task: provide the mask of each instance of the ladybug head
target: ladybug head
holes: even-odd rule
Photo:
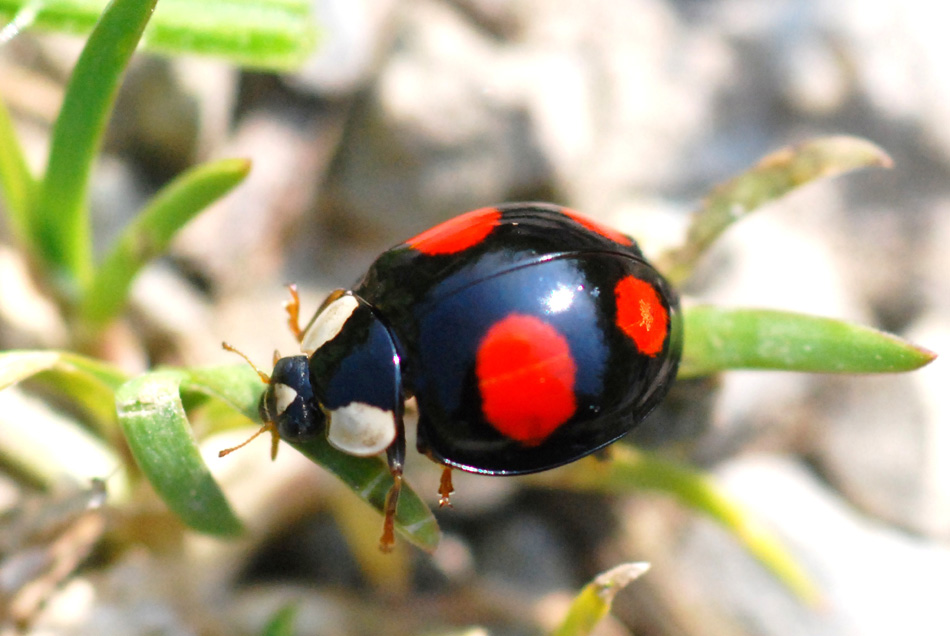
[[[296,355],[277,359],[270,380],[259,402],[259,414],[262,422],[272,424],[282,439],[289,441],[300,441],[311,439],[324,432],[326,419],[323,413],[314,401],[309,371],[308,359],[306,355]]]
[[[257,368],[245,354],[226,343],[222,343],[223,348],[239,355],[249,363],[266,386],[258,405],[258,410],[263,426],[242,444],[219,451],[219,458],[243,447],[265,432],[270,432],[272,437],[271,456],[276,459],[279,440],[302,441],[314,438],[325,430],[326,417],[314,400],[308,370],[308,356],[302,355],[279,358],[276,352],[273,373],[269,376]]]
[[[387,449],[396,438],[402,424],[402,398],[399,358],[390,332],[367,303],[350,292],[341,290],[331,295],[304,330],[294,329],[300,340],[303,354],[279,358],[275,355],[274,368],[270,376],[255,368],[266,387],[257,408],[264,427],[242,445],[219,452],[220,456],[231,453],[267,430],[272,434],[272,456],[276,456],[279,439],[291,442],[310,440],[322,435],[336,448],[352,455],[369,456]],[[253,365],[243,353],[224,343],[224,348],[240,355]],[[291,314],[293,326],[296,321],[295,309]]]

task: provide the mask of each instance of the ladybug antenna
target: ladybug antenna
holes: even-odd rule
[[[270,385],[271,380],[270,376],[262,371],[251,361],[247,355],[235,348],[227,342],[222,342],[222,348],[227,351],[234,353],[242,357],[256,372],[264,384]]]
[[[272,436],[272,441],[271,454],[272,460],[276,458],[278,446],[280,438],[275,425],[273,422],[265,422],[259,429],[246,440],[240,444],[236,446],[221,450],[218,454],[219,458],[227,455],[245,446],[262,434],[266,432],[270,432]]]

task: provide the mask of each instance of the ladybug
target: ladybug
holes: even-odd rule
[[[681,353],[682,326],[677,294],[644,256],[633,239],[564,207],[537,203],[516,203],[474,210],[436,226],[381,254],[354,288],[332,292],[305,328],[298,327],[299,299],[293,286],[288,321],[301,345],[302,354],[277,359],[259,404],[260,417],[273,436],[274,453],[278,439],[301,441],[324,435],[333,446],[352,455],[369,456],[385,451],[394,482],[386,499],[382,549],[394,544],[393,525],[405,457],[404,401],[414,396],[418,406],[417,450],[444,467],[440,505],[449,504],[452,468],[487,475],[520,475],[558,467],[597,451],[625,435],[663,399],[675,377]]]

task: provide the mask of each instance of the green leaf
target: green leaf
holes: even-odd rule
[[[0,390],[24,380],[40,372],[54,367],[59,358],[59,354],[54,351],[11,351],[0,354]]]
[[[595,627],[609,612],[614,598],[619,591],[641,576],[650,568],[647,563],[626,563],[599,574],[592,582],[586,585],[573,601],[567,615],[561,625],[553,632],[553,636],[585,636],[591,633]]]
[[[86,198],[90,174],[123,73],[154,8],[156,0],[115,0],[109,4],[94,28],[75,66],[66,91],[61,109],[53,130],[46,173],[39,192],[33,225],[33,245],[61,295],[73,301],[92,273],[90,230]]]
[[[751,169],[713,189],[693,216],[684,245],[665,254],[657,262],[658,267],[673,285],[678,285],[688,278],[699,259],[709,246],[732,224],[767,203],[773,201],[810,182],[870,166],[890,167],[892,163],[887,154],[877,146],[863,139],[843,136],[813,139],[800,145],[782,149],[767,156]]]
[[[273,615],[261,632],[261,636],[293,636],[296,632],[295,628],[299,611],[299,605],[295,604],[289,604],[282,607],[276,612]]]
[[[708,306],[696,306],[684,310],[684,348],[679,377],[706,375],[727,369],[761,369],[837,373],[885,373],[911,371],[925,365],[935,358],[935,354],[892,335],[867,327],[832,319],[774,310],[754,309],[727,309]]]
[[[32,397],[8,392],[0,397],[0,464],[19,480],[43,488],[53,489],[65,483],[86,484],[92,478],[108,478],[110,495],[114,500],[126,497],[128,493],[127,475],[121,468],[121,459],[112,447],[67,415],[58,412]]]
[[[117,369],[99,360],[68,352],[51,350],[47,351],[35,350],[15,350],[0,353],[0,390],[44,371],[53,371],[65,375],[69,374],[84,375],[90,379],[113,390],[126,381],[125,375]]]
[[[0,390],[26,380],[35,380],[64,395],[86,410],[98,427],[99,437],[92,434],[77,422],[51,411],[48,417],[26,419],[20,414],[2,411],[0,417],[0,454],[5,464],[15,466],[20,472],[42,485],[52,487],[66,475],[79,482],[114,471],[119,460],[102,438],[113,441],[115,414],[113,389],[121,383],[123,376],[119,371],[99,361],[66,352],[50,351],[11,351],[0,354]],[[109,479],[111,493],[120,497],[127,492],[125,474],[117,474]]]
[[[53,351],[11,351],[0,354],[0,390],[23,380],[32,378],[50,389],[62,394],[84,409],[98,429],[99,434],[107,439],[111,439],[115,432],[115,417],[114,390],[127,379],[123,373],[106,363],[69,352]]]
[[[36,182],[28,167],[25,155],[17,137],[10,114],[4,103],[0,99],[0,149],[4,149],[0,153],[0,195],[6,205],[10,227],[20,244],[26,246],[30,246],[30,214],[36,190]]]
[[[146,50],[174,54],[196,53],[223,57],[244,66],[274,70],[290,70],[302,64],[316,44],[316,29],[311,13],[311,3],[306,0],[161,0],[143,38],[143,46]],[[0,18],[11,19],[19,12],[23,13],[39,5],[36,15],[27,26],[40,30],[52,30],[78,34],[89,33],[106,4],[106,0],[60,0],[38,3],[28,0],[0,0]]]
[[[252,421],[259,422],[258,405],[264,386],[256,372],[249,365],[224,365],[211,367],[198,367],[183,370],[182,393],[197,393],[220,400]]]
[[[165,252],[174,235],[197,214],[228,192],[244,179],[250,170],[250,161],[238,159],[227,159],[195,167],[176,178],[162,190],[122,233],[96,272],[89,288],[83,296],[80,313],[85,329],[94,333],[102,328],[121,311],[133,279],[146,263]]]
[[[242,532],[242,526],[231,509],[224,495],[211,475],[200,454],[182,405],[179,390],[183,374],[172,371],[158,371],[140,376],[121,386],[116,396],[119,419],[132,453],[138,465],[161,498],[186,525],[200,532],[222,536],[234,536]]]
[[[590,458],[579,461],[552,473],[535,478],[545,485],[624,494],[640,489],[656,490],[673,496],[686,506],[706,515],[723,526],[744,545],[746,549],[802,600],[813,605],[820,603],[820,593],[815,585],[772,532],[739,504],[723,493],[714,482],[699,472],[651,453],[637,450],[623,443],[611,446],[609,462]]]

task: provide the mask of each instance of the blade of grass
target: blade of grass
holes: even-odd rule
[[[889,334],[867,327],[833,319],[774,310],[752,309],[729,309],[698,305],[684,310],[684,349],[678,377],[691,377],[710,374],[727,369],[762,369],[835,373],[888,373],[910,371],[930,363],[937,355]]]
[[[149,204],[123,232],[96,271],[89,287],[83,295],[79,314],[85,331],[94,333],[101,329],[120,312],[125,303],[132,280],[146,263],[163,253],[176,233],[195,216],[242,181],[250,169],[250,162],[242,159],[227,159],[195,167],[176,178],[156,195]]]
[[[299,606],[295,603],[285,605],[274,612],[260,633],[260,636],[295,636],[297,632],[295,628],[299,611]]]
[[[68,352],[42,350],[19,350],[0,353],[0,390],[44,371],[53,371],[64,374],[82,374],[88,376],[90,380],[114,390],[127,379],[121,371],[99,360]]]
[[[142,40],[145,50],[170,54],[193,53],[223,57],[235,63],[254,68],[276,70],[290,70],[299,66],[313,50],[317,39],[310,2],[306,0],[161,0]],[[41,2],[30,29],[62,31],[79,35],[89,33],[106,4],[105,0],[58,0],[54,2]],[[0,0],[0,19],[12,19],[17,12],[36,2],[32,0]]]
[[[546,485],[624,494],[640,489],[656,490],[673,496],[686,506],[704,514],[721,525],[745,546],[747,550],[802,600],[811,605],[820,605],[821,595],[813,581],[801,568],[775,535],[743,507],[728,496],[711,480],[699,472],[651,453],[640,451],[623,444],[615,444],[611,449],[610,460],[585,459],[558,470],[533,478]]]
[[[180,398],[179,389],[183,374],[172,371],[159,371],[138,377],[121,386],[117,392],[116,401],[119,419],[132,453],[140,469],[166,504],[186,525],[200,532],[221,536],[234,536],[242,532],[242,526],[204,462],[194,439]]]
[[[260,69],[289,70],[299,67],[313,50],[317,40],[317,32],[311,13],[311,3],[303,0],[203,0],[201,14],[195,11],[197,3],[193,0],[163,0],[156,15],[157,20],[145,33],[145,43],[151,50],[175,54],[187,52],[224,57],[237,64]]]
[[[30,247],[30,238],[29,215],[36,189],[36,181],[29,169],[25,155],[17,137],[10,114],[4,103],[0,99],[0,163],[0,192],[7,209],[9,225],[20,245]]]
[[[771,153],[749,170],[713,189],[693,216],[683,246],[665,253],[657,262],[658,267],[672,284],[678,285],[688,278],[697,262],[706,250],[730,225],[764,205],[785,195],[797,188],[818,179],[829,178],[843,173],[870,166],[891,167],[892,161],[882,149],[868,141],[856,137],[836,136],[815,139]]]
[[[53,367],[60,356],[55,351],[11,351],[0,354],[0,390],[22,381],[42,371]]]
[[[600,574],[590,583],[586,585],[574,599],[564,620],[558,628],[553,632],[553,636],[585,636],[591,633],[596,625],[607,615],[618,592],[645,573],[649,568],[649,563],[625,563]]]
[[[75,66],[53,131],[47,168],[39,193],[32,229],[35,247],[60,294],[70,300],[75,300],[92,273],[90,230],[86,198],[91,171],[118,88],[121,77],[148,21],[157,0],[114,0],[106,8],[92,32]]]
[[[200,367],[183,370],[185,374],[182,384],[182,393],[198,393],[221,401],[247,418],[255,422],[259,421],[258,405],[264,386],[256,372],[249,365],[223,365],[211,367]],[[210,432],[217,432],[222,429],[213,428]]]

